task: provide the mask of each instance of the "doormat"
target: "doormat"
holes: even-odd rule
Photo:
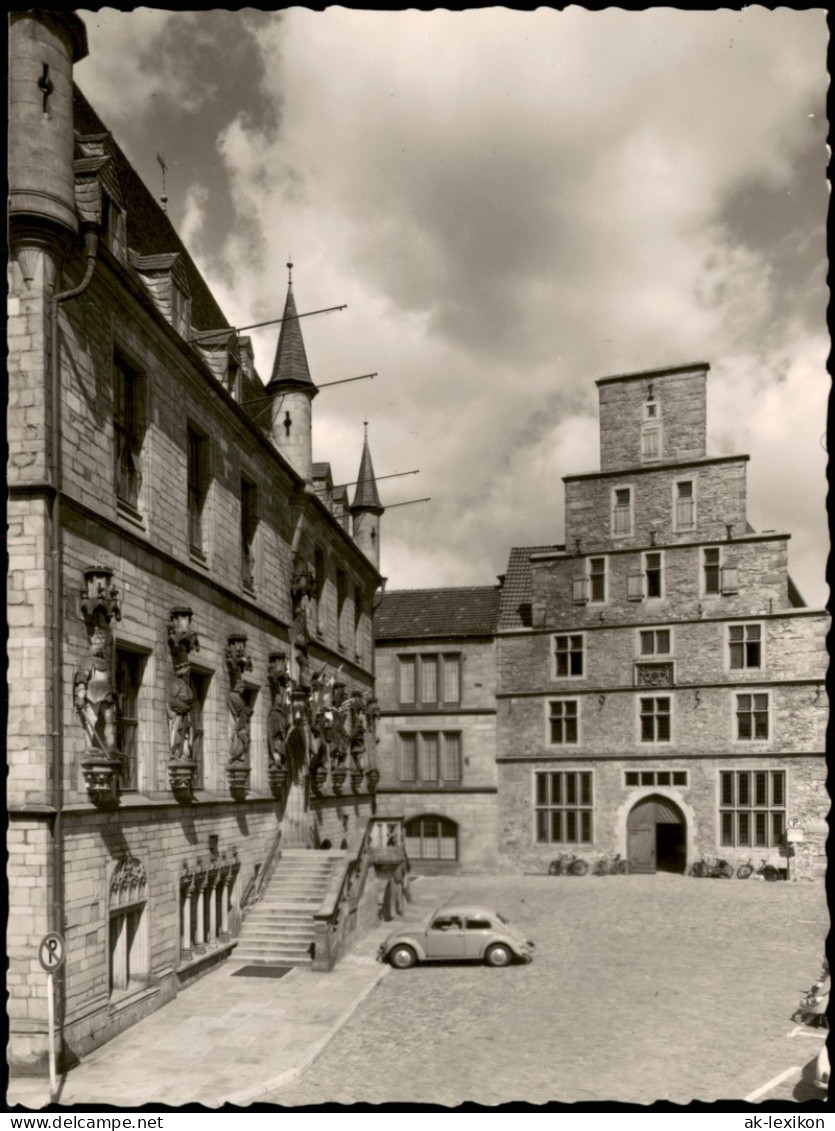
[[[231,976],[255,977],[268,978],[280,978],[292,971],[295,967],[281,966],[257,965],[246,966],[234,971]]]

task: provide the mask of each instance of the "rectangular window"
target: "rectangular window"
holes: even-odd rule
[[[649,786],[677,786],[686,788],[689,783],[688,771],[643,771],[624,771],[624,787]]]
[[[172,306],[172,325],[182,338],[189,339],[189,319],[188,300],[183,290],[172,280],[171,286]]]
[[[675,530],[689,530],[695,526],[695,502],[693,481],[688,480],[675,483]]]
[[[537,843],[580,844],[591,844],[593,840],[593,785],[591,772],[564,771],[560,772],[535,772],[535,835]]]
[[[242,477],[240,487],[240,514],[241,566],[242,584],[245,589],[254,590],[255,586],[255,540],[258,522],[258,495],[256,486]]]
[[[344,570],[338,569],[336,575],[337,624],[337,635],[338,647],[345,647],[345,634],[344,621],[345,609],[347,598],[347,577]]]
[[[354,586],[354,649],[356,657],[360,657],[362,650],[362,638],[361,631],[363,606],[362,595],[362,589],[358,586]]]
[[[645,656],[658,656],[671,654],[671,629],[663,629],[640,630],[640,655]]]
[[[706,548],[702,550],[703,570],[703,591],[705,595],[719,594],[721,590],[721,580],[720,575],[721,553],[719,548]]]
[[[646,593],[646,598],[661,598],[663,594],[663,560],[661,552],[647,552],[644,556],[644,566]]]
[[[314,553],[314,622],[317,633],[323,634],[325,630],[326,614],[324,597],[325,593],[326,573],[324,553],[321,548],[316,547]]]
[[[549,722],[550,726],[550,744],[569,745],[576,745],[578,741],[578,700],[556,700],[550,702]]]
[[[206,788],[205,745],[205,711],[211,676],[200,672],[192,671],[190,677],[193,696],[191,712],[192,740],[192,755],[197,765],[193,781],[195,789]]]
[[[669,697],[641,697],[640,702],[640,714],[641,742],[648,743],[665,743],[670,741],[671,731],[671,701]]]
[[[785,771],[779,770],[720,771],[719,792],[721,845],[733,847],[742,846],[766,848],[780,847],[783,843],[786,822],[785,803]]]
[[[423,656],[420,660],[420,699],[422,704],[434,704],[438,702],[438,656]]]
[[[405,783],[414,783],[431,786],[460,784],[462,777],[461,732],[407,732],[399,734],[400,758],[400,780]]]
[[[646,424],[642,429],[641,439],[642,447],[642,458],[645,460],[654,460],[660,458],[661,444],[661,431],[660,426],[653,424],[652,425]]]
[[[737,739],[743,741],[767,740],[769,736],[769,698],[768,693],[754,693],[752,694],[736,694],[736,701]]]
[[[139,506],[142,480],[141,467],[141,456],[144,433],[144,377],[117,353],[114,358],[114,453],[116,494],[118,501],[136,511]]]
[[[403,782],[414,782],[417,778],[417,734],[400,734],[400,777]]]
[[[444,732],[443,737],[443,760],[442,773],[443,781],[447,783],[458,783],[462,779],[461,734],[457,732]]]
[[[139,785],[139,713],[138,702],[147,657],[142,653],[117,647],[115,668],[118,717],[117,734],[117,745],[121,763],[120,780],[122,790],[137,790]]]
[[[557,678],[583,677],[584,673],[584,639],[582,634],[573,634],[569,635],[559,635],[554,638],[555,652],[555,673]]]
[[[208,460],[209,442],[208,437],[189,426],[187,432],[187,462],[189,533],[189,543],[192,550],[202,554],[204,550],[204,513],[209,484],[209,473]]]
[[[399,656],[400,672],[400,704],[407,706],[459,706],[461,696],[460,653]]]
[[[606,601],[606,561],[605,557],[589,558],[590,598],[591,602],[601,603]]]
[[[439,776],[439,735],[435,733],[426,733],[421,735],[421,755],[420,759],[421,781],[429,783],[437,783]]]
[[[632,493],[630,488],[616,488],[613,492],[612,531],[613,535],[629,535],[632,531]]]
[[[729,648],[729,663],[731,669],[759,669],[762,665],[762,628],[760,624],[748,624],[744,625],[731,625],[728,630]]]

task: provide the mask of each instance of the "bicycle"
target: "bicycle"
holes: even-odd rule
[[[699,878],[732,878],[734,874],[733,867],[725,860],[720,858],[716,858],[712,860],[701,860],[694,863],[690,870],[690,875]]]
[[[598,876],[610,874],[627,874],[629,870],[628,860],[620,857],[620,854],[615,854],[614,858],[603,857],[596,863],[593,870],[593,874]]]
[[[553,876],[564,875],[585,875],[588,871],[588,863],[575,855],[567,854],[561,854],[560,857],[552,861],[548,869],[548,874]]]
[[[736,874],[739,879],[749,879],[753,874],[762,875],[767,882],[777,882],[781,877],[781,870],[767,862],[767,859],[763,858],[761,865],[758,869],[754,868],[753,860],[749,858],[748,862],[739,866]]]

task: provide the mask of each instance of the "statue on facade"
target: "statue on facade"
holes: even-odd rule
[[[365,692],[359,690],[353,698],[353,712],[350,736],[350,754],[355,766],[359,768],[365,752],[366,735],[368,728],[368,698]]]
[[[171,761],[193,761],[193,731],[191,717],[194,695],[191,683],[190,652],[199,650],[199,640],[197,634],[191,630],[192,609],[179,608],[171,610],[171,618],[167,626],[169,651],[172,659],[173,671],[169,684],[166,708],[169,725],[169,748]]]
[[[268,684],[270,689],[271,701],[268,719],[268,756],[270,765],[279,768],[284,768],[286,752],[287,735],[292,722],[290,698],[291,680],[287,669],[286,656],[282,651],[270,654],[268,673]]]
[[[310,640],[309,623],[309,606],[314,591],[315,579],[314,572],[308,561],[297,554],[294,560],[291,582],[291,595],[293,618],[293,636],[296,642],[305,644]]]
[[[250,723],[253,711],[247,700],[244,685],[243,672],[252,669],[252,662],[246,653],[246,634],[234,634],[229,636],[225,654],[230,682],[230,692],[227,699],[231,720],[229,763],[240,765],[248,764],[250,745]]]
[[[117,756],[117,695],[113,685],[112,662],[112,638],[108,626],[95,626],[92,631],[88,655],[76,671],[74,679],[74,703],[87,738],[87,751],[103,754],[108,758]]]
[[[331,761],[338,766],[342,766],[346,760],[349,750],[352,714],[352,700],[347,696],[346,685],[342,682],[334,681],[332,695],[332,717],[330,747]]]

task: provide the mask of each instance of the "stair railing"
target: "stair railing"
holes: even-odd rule
[[[248,882],[240,901],[240,913],[243,917],[262,897],[265,887],[274,872],[281,857],[280,846],[283,831],[280,827],[275,837],[263,866],[258,868]]]
[[[348,851],[348,858],[339,882],[328,892],[314,917],[315,937],[313,970],[330,971],[346,947],[347,938],[361,927],[374,925],[378,918],[376,893],[372,909],[364,899],[368,871],[378,865],[381,876],[390,875],[398,866],[408,868],[402,818],[370,817],[358,846]]]

